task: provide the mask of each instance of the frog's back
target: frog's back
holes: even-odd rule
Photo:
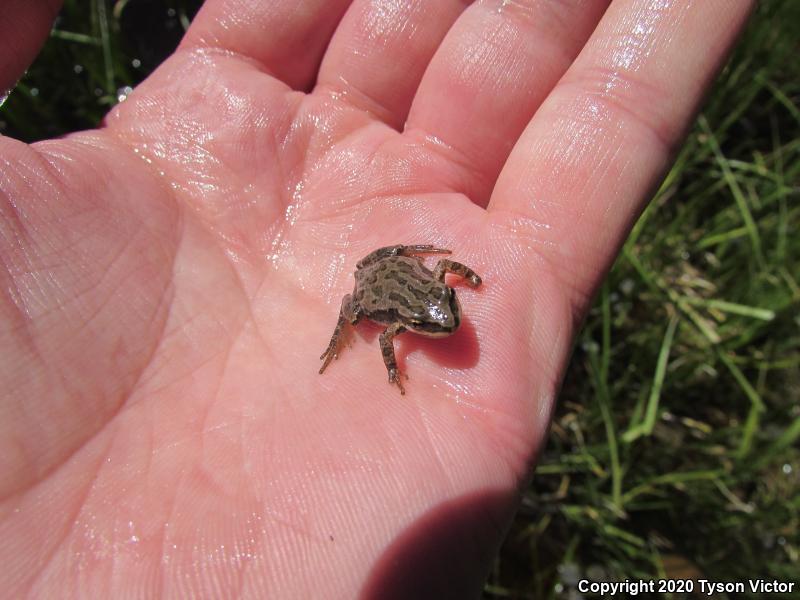
[[[392,256],[377,261],[356,271],[356,287],[354,299],[368,318],[383,323],[390,323],[400,320],[417,318],[425,314],[427,307],[426,299],[432,296],[439,296],[446,287],[443,283],[435,279],[431,271],[418,258],[402,256]]]

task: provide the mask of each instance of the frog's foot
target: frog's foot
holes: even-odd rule
[[[324,361],[319,371],[320,374],[322,374],[331,361],[338,358],[338,353],[342,343],[346,343],[345,327],[346,319],[344,315],[340,314],[337,324],[328,346],[319,359]]]
[[[331,361],[338,358],[338,352],[342,344],[351,346],[350,338],[346,334],[346,323],[350,322],[353,326],[359,321],[360,313],[354,309],[351,295],[349,293],[343,297],[340,312],[336,326],[328,346],[319,359],[324,361],[319,371],[322,374]]]
[[[481,285],[482,280],[473,270],[461,263],[447,259],[441,259],[437,264],[432,275],[440,281],[444,282],[445,274],[449,272],[463,277],[471,287],[476,288]]]
[[[333,359],[334,360],[338,359],[339,352],[343,346],[350,348],[352,345],[352,341],[351,336],[346,335],[346,330],[344,325],[342,323],[341,328],[337,323],[337,328],[327,348],[319,358],[324,361],[319,371],[321,375]]]
[[[391,325],[383,332],[379,335],[379,342],[381,349],[384,362],[387,369],[389,382],[395,384],[399,387],[401,394],[406,394],[400,379],[400,373],[398,369],[392,341],[395,336],[405,331],[405,328],[399,322]]]
[[[402,384],[401,378],[404,377],[408,380],[408,376],[400,372],[395,368],[390,368],[388,372],[388,379],[390,384],[396,384],[399,388],[401,395],[405,395],[405,390]]]
[[[320,360],[324,360],[323,364],[319,370],[319,374],[322,374],[332,360],[338,359],[338,353],[336,348],[332,348],[330,347],[320,356]]]

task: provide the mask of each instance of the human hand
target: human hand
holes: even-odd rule
[[[0,588],[10,594],[117,596],[122,594],[277,597],[411,597],[414,589],[459,597],[477,593],[543,438],[574,334],[589,300],[686,128],[699,99],[746,17],[750,2],[640,0],[547,2],[426,3],[208,0],[178,51],[107,117],[104,128],[30,146],[0,138],[4,296],[2,300],[2,531]],[[316,373],[357,260],[376,248],[396,243],[436,244],[476,270],[485,283],[476,291],[458,287],[466,322],[453,337],[433,341],[406,334],[397,339],[398,358],[410,378],[405,397],[387,383],[374,327],[364,326],[322,377]],[[45,32],[50,23],[40,4],[18,2],[22,20]],[[7,62],[0,83],[14,81],[23,66]],[[18,56],[32,56],[37,38],[31,34]]]

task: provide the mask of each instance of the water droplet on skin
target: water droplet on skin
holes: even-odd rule
[[[134,90],[131,86],[125,86],[117,89],[117,101],[121,103],[122,102],[127,99],[128,95]]]

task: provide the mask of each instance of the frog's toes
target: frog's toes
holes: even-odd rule
[[[402,373],[395,368],[389,369],[388,379],[389,383],[397,385],[400,391],[401,395],[405,395],[405,391],[401,381],[401,376],[407,377],[405,378],[408,379],[407,375]]]
[[[332,360],[338,359],[338,353],[329,348],[321,355],[320,360],[324,361],[319,371],[319,375],[323,373]]]

